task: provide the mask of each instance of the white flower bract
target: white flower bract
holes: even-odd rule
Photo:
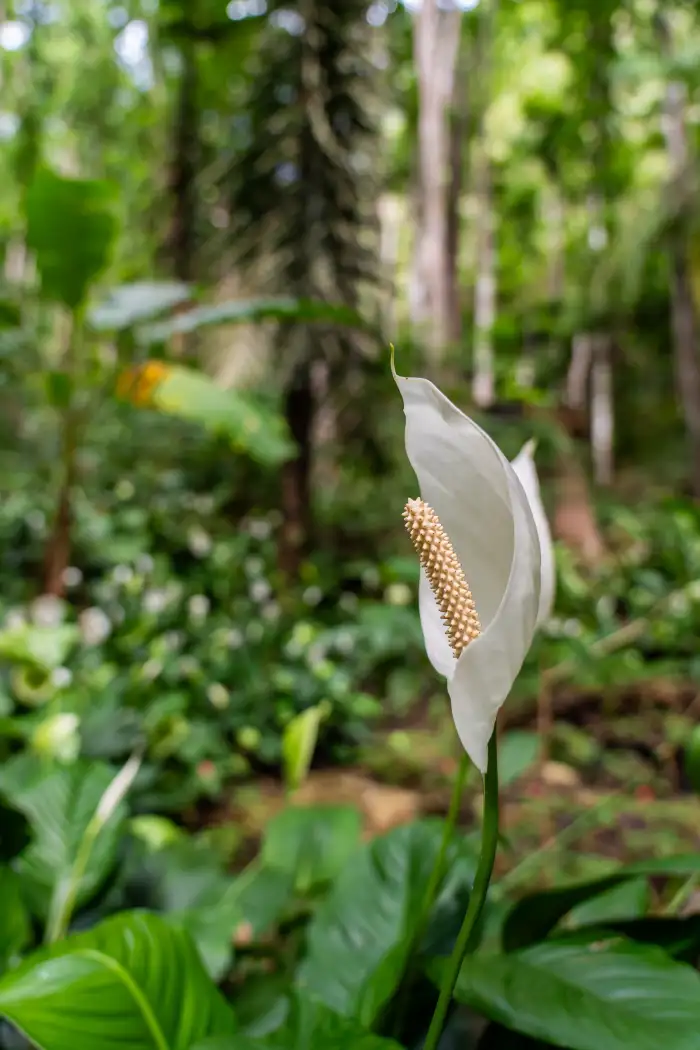
[[[420,616],[427,654],[436,670],[446,677],[455,724],[464,748],[482,773],[486,771],[488,743],[498,712],[510,692],[532,642],[537,625],[549,616],[554,592],[554,570],[551,540],[532,457],[533,443],[526,445],[512,465],[485,431],[464,414],[428,380],[398,376],[393,373],[404,403],[406,452],[418,479],[421,498],[435,511],[452,544],[471,590],[482,631],[456,658],[450,646],[438,605],[425,573],[421,568],[419,591]]]

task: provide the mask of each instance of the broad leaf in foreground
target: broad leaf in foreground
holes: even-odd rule
[[[265,1050],[402,1050],[393,1040],[383,1038],[365,1031],[353,1020],[341,1017],[321,1004],[303,996],[297,996],[292,1003],[290,1015],[285,1025],[275,1032],[261,1039],[240,1034],[233,1037],[207,1040],[196,1046],[193,1050]]]
[[[442,832],[439,822],[418,822],[397,829],[365,846],[352,857],[309,925],[307,957],[299,970],[299,986],[304,993],[321,1001],[338,1014],[355,1018],[367,1028],[371,1027],[383,1005],[392,997],[402,976],[420,915],[432,867],[438,851]],[[451,859],[450,890],[459,892],[459,880],[453,879],[457,849]]]
[[[19,969],[6,975],[0,982],[0,1012],[42,1050],[159,1050],[189,1050],[194,1043],[211,1036],[232,1034],[236,1028],[234,1016],[203,967],[190,937],[150,913],[125,913],[104,922],[87,933],[74,936],[29,958]]]
[[[521,952],[472,958],[463,965],[455,993],[456,999],[509,1028],[571,1050],[656,1050],[664,1045],[675,1050],[697,1050],[700,1027],[700,976],[691,967],[673,961],[659,949],[627,943],[620,938],[588,945],[547,942]],[[439,984],[445,965],[442,961],[431,966],[430,974]]]
[[[297,890],[304,894],[320,884],[333,882],[359,846],[361,827],[360,813],[355,807],[345,806],[318,805],[309,807],[289,806],[271,819],[266,827],[262,848],[262,860],[268,867],[286,872],[293,876]]]
[[[0,973],[8,965],[21,950],[26,948],[32,937],[30,918],[21,894],[21,882],[18,875],[6,865],[1,865],[0,870]]]
[[[644,877],[687,877],[700,872],[700,854],[689,854],[631,863],[601,877],[528,894],[515,903],[503,924],[502,941],[504,950],[512,951],[527,947],[546,937],[564,916],[587,901],[610,890],[624,881]]]
[[[74,866],[84,836],[104,792],[112,782],[116,771],[104,763],[77,762],[69,767],[51,767],[30,755],[23,755],[5,764],[0,773],[0,790],[6,799],[30,820],[34,833],[33,841],[16,861],[16,867],[23,880],[24,895],[34,912],[43,919],[48,914],[54,894],[61,892],[62,885],[74,876]],[[77,887],[76,905],[83,903],[99,888],[109,874],[114,863],[120,834],[127,810],[122,801],[96,837]]]

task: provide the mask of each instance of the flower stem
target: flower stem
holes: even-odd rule
[[[484,783],[484,811],[480,857],[468,906],[456,943],[448,964],[438,1001],[427,1035],[423,1050],[437,1050],[461,967],[465,956],[473,945],[473,935],[484,905],[493,869],[499,838],[499,813],[497,751],[497,736],[495,728],[488,745],[488,763]]]
[[[471,762],[467,754],[463,751],[452,790],[448,813],[444,824],[442,837],[437,857],[433,866],[419,915],[407,954],[408,962],[408,970],[400,992],[395,1018],[395,1034],[398,1035],[416,975],[415,955],[419,949],[427,928],[431,912],[445,875],[448,851],[456,828],[466,778]]]

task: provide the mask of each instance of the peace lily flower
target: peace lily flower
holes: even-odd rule
[[[464,748],[482,773],[487,769],[487,744],[494,729],[497,713],[507,697],[531,645],[537,626],[550,616],[554,593],[554,567],[552,543],[533,460],[534,442],[527,443],[511,465],[491,438],[426,379],[400,377],[393,373],[404,402],[406,452],[419,481],[421,500],[409,500],[403,517],[421,560],[419,599],[421,622],[428,656],[436,670],[446,677],[455,724]]]

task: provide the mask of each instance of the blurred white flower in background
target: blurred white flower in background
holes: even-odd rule
[[[125,564],[121,564],[114,567],[111,574],[111,577],[114,583],[120,586],[127,585],[132,579],[134,575],[134,569],[130,566]]]
[[[40,532],[46,527],[46,516],[42,511],[35,509],[28,513],[25,519],[27,525],[33,532]]]
[[[271,601],[266,603],[261,610],[262,617],[268,622],[274,622],[278,620],[281,614],[281,606],[275,601]]]
[[[358,596],[352,592],[345,592],[341,594],[338,605],[346,613],[351,614],[356,611],[359,601]]]
[[[273,590],[267,580],[261,579],[255,579],[251,585],[249,591],[250,598],[257,603],[265,602],[270,596]]]
[[[121,501],[127,501],[133,498],[135,494],[135,487],[132,481],[128,479],[122,479],[114,486],[114,493],[117,499]]]
[[[203,621],[208,615],[210,608],[210,600],[204,595],[199,594],[190,597],[187,604],[188,613],[191,618],[196,621]]]
[[[200,671],[200,665],[196,658],[189,656],[184,656],[180,658],[178,665],[178,670],[181,677],[188,678],[193,678],[197,676]]]
[[[144,592],[142,601],[144,610],[149,614],[156,615],[165,610],[169,603],[168,594],[164,588],[158,589],[151,589]]]
[[[147,575],[153,571],[154,567],[154,560],[152,556],[146,553],[139,556],[136,563],[137,571],[142,574]]]
[[[141,678],[146,681],[153,681],[160,676],[163,670],[163,662],[155,658],[150,658],[143,666],[141,670]]]
[[[226,636],[225,643],[229,648],[234,650],[242,647],[244,643],[244,636],[241,630],[237,628],[231,628],[227,631]]]
[[[302,595],[302,599],[305,604],[312,607],[318,605],[322,599],[323,593],[320,587],[313,585],[305,589]]]
[[[355,649],[355,638],[352,632],[348,630],[340,630],[337,634],[334,643],[336,650],[344,655],[348,655]]]
[[[53,669],[50,676],[52,685],[58,690],[66,688],[71,684],[73,677],[72,673],[69,668],[63,667],[58,667]]]
[[[263,573],[265,566],[263,559],[256,556],[251,556],[244,560],[243,566],[245,574],[250,578],[258,577]]]
[[[112,628],[112,622],[105,612],[98,607],[91,607],[79,613],[78,622],[84,643],[89,646],[101,645],[110,635]]]
[[[46,758],[50,758],[68,765],[77,759],[80,751],[79,717],[73,713],[60,713],[46,719],[39,724],[32,735],[31,742],[32,749],[38,754]]]
[[[192,554],[199,558],[205,558],[210,554],[213,548],[213,541],[210,535],[200,526],[194,526],[188,531],[187,542],[188,546]]]
[[[386,588],[384,596],[386,602],[391,605],[396,606],[405,606],[410,605],[413,599],[413,593],[411,589],[407,584],[401,583],[393,583]]]
[[[25,627],[27,624],[27,618],[25,612],[21,609],[12,609],[7,612],[3,622],[3,627],[8,630],[16,630]]]
[[[252,538],[261,542],[269,538],[272,531],[272,524],[267,519],[250,519],[247,524],[247,531]]]
[[[230,693],[222,683],[214,682],[207,687],[207,697],[212,706],[219,710],[225,710],[230,704]]]
[[[67,588],[73,588],[79,586],[83,579],[83,572],[77,567],[73,566],[69,566],[62,572],[62,581]]]
[[[42,595],[34,600],[30,606],[30,616],[32,621],[36,626],[45,627],[57,627],[64,621],[66,613],[66,603],[56,596],[50,595]]]

